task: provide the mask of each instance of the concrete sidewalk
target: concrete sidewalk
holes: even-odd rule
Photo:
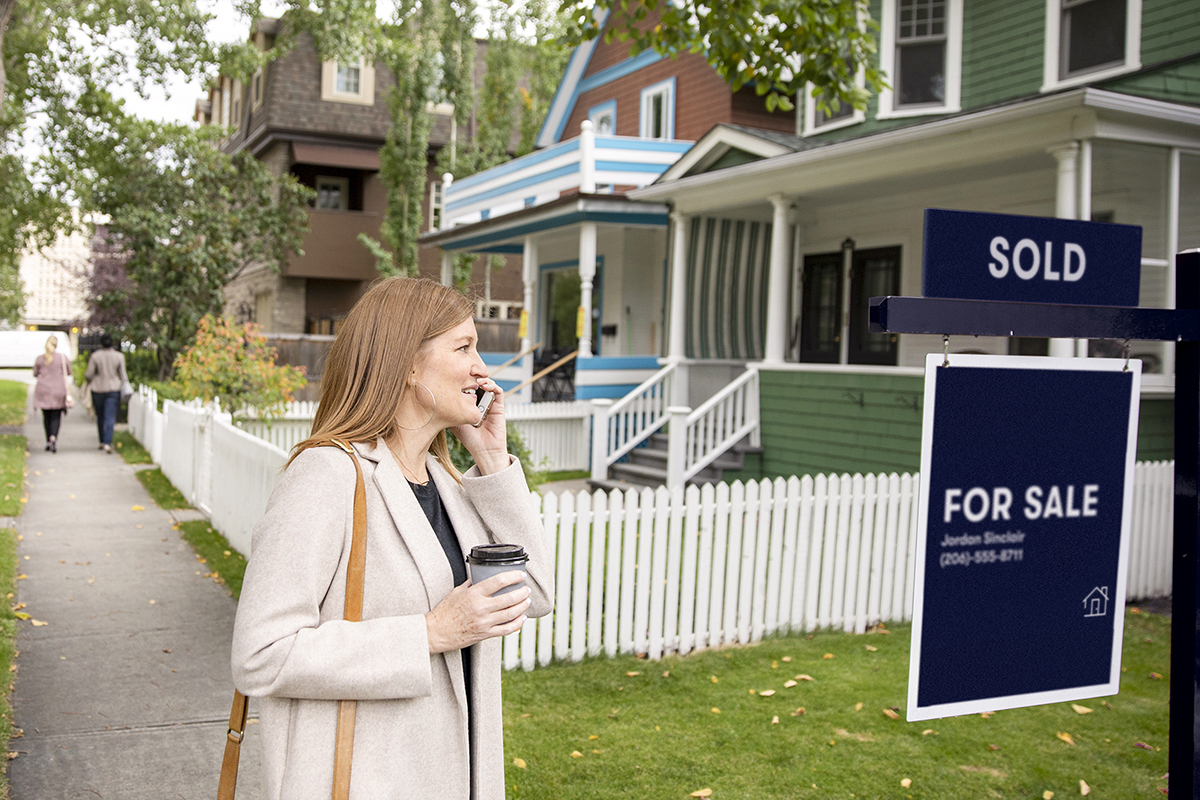
[[[8,746],[20,754],[8,767],[12,800],[211,798],[215,797],[232,692],[229,668],[229,644],[236,605],[224,587],[203,576],[208,571],[174,527],[172,514],[157,508],[120,455],[100,452],[95,422],[77,405],[64,420],[57,453],[46,452],[40,412],[29,409],[24,431],[29,443],[29,500],[15,525],[20,534],[17,601],[33,619],[20,623],[14,701],[15,725],[25,733]],[[256,728],[251,726],[243,750],[238,799],[258,797],[261,750]]]

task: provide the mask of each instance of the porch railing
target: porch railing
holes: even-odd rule
[[[592,480],[606,480],[609,466],[628,453],[664,426],[669,419],[668,409],[678,365],[673,363],[657,372],[620,400],[594,399],[592,463]]]
[[[684,416],[685,409],[679,410],[682,431],[677,435],[674,419],[672,420],[668,462],[667,486],[681,486],[743,439],[749,436],[751,445],[758,446],[760,426],[759,371],[749,367],[743,374],[699,407]]]

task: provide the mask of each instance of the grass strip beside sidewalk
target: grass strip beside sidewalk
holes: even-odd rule
[[[0,517],[14,517],[20,515],[26,495],[25,490],[26,438],[20,435],[6,434],[0,436]]]

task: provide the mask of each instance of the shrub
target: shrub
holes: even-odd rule
[[[199,397],[206,401],[216,399],[223,410],[235,416],[250,407],[263,417],[279,417],[294,398],[294,392],[306,383],[304,367],[280,366],[275,363],[276,352],[261,334],[259,326],[252,323],[238,324],[227,318],[208,315],[200,320],[194,342],[175,363],[175,380],[187,397]]]

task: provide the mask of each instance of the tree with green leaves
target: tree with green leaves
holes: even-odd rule
[[[650,50],[671,57],[687,52],[702,54],[734,91],[752,83],[769,110],[793,108],[793,100],[809,87],[825,111],[834,111],[842,101],[864,110],[869,94],[883,87],[883,78],[879,70],[868,0],[669,0],[563,0],[563,12],[569,20],[567,40],[574,45],[604,35],[607,41],[629,41],[632,53]],[[858,87],[857,72],[862,69],[865,87]]]
[[[21,251],[50,244],[58,233],[71,230],[94,208],[88,208],[77,189],[87,181],[88,165],[74,161],[76,153],[62,143],[89,135],[102,136],[127,115],[125,108],[113,97],[119,86],[131,87],[144,96],[149,86],[162,85],[173,75],[199,76],[225,62],[233,63],[254,58],[251,48],[241,45],[217,48],[208,39],[203,25],[211,17],[196,0],[0,0],[0,298],[0,319],[17,321],[21,304],[18,268]]]
[[[88,164],[89,184],[81,192],[88,206],[106,214],[109,245],[123,254],[126,282],[93,297],[94,312],[124,310],[128,315],[121,337],[139,343],[150,342],[157,353],[159,378],[169,378],[176,356],[191,343],[202,317],[220,313],[224,305],[223,288],[238,271],[256,263],[279,269],[300,246],[307,223],[306,204],[312,193],[290,176],[274,177],[266,165],[245,152],[229,157],[216,148],[217,130],[153,124],[127,117],[105,137],[80,137],[74,156],[79,164]]]

